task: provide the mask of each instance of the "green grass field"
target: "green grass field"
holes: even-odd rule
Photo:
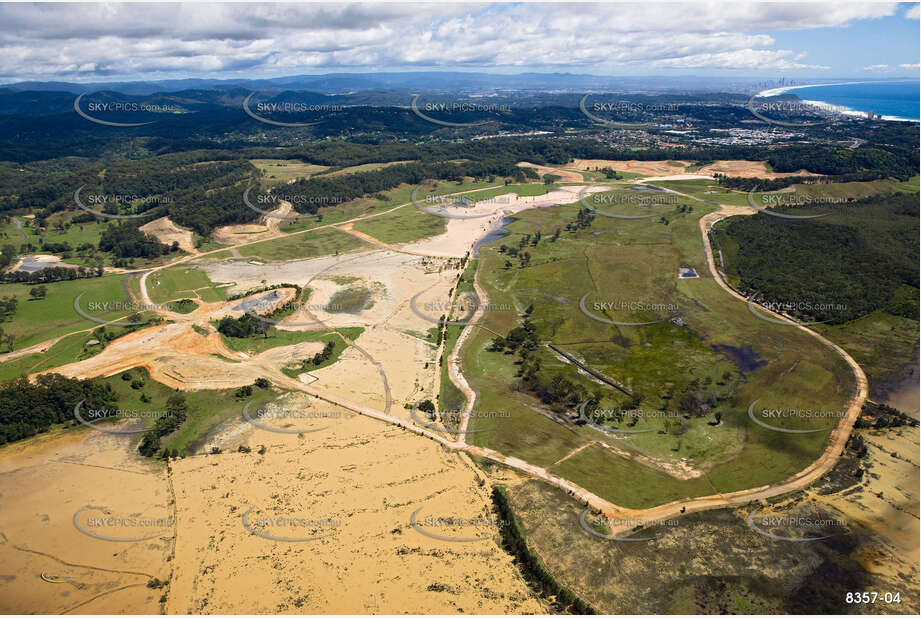
[[[187,419],[177,431],[164,437],[160,443],[163,448],[175,449],[183,454],[193,454],[205,441],[209,433],[221,423],[235,417],[242,417],[242,410],[247,401],[251,401],[255,404],[260,404],[276,399],[281,392],[276,388],[264,389],[254,388],[252,397],[242,400],[234,396],[235,389],[195,391],[183,392],[188,405]],[[168,399],[175,391],[151,379],[145,370],[136,368],[112,376],[104,380],[119,394],[117,405],[121,408],[135,410],[164,410]],[[142,378],[145,385],[140,389],[131,388],[129,380],[122,380],[123,373],[128,373],[133,379]],[[151,399],[147,402],[141,401],[142,393]],[[135,447],[142,437],[139,433]]]
[[[414,160],[401,160],[403,161],[398,161],[379,163],[369,163],[345,167],[327,172],[323,175],[330,176],[337,176],[351,174],[361,172],[376,171],[389,166],[415,162]]]
[[[91,332],[74,334],[64,337],[45,352],[41,353],[31,354],[0,363],[0,382],[58,367],[90,357],[103,349],[100,345],[87,345],[97,337]],[[108,331],[117,333],[126,332],[128,329],[106,326]]]
[[[147,290],[151,300],[158,304],[181,299],[196,299],[206,302],[214,302],[226,299],[225,288],[216,282],[212,282],[204,272],[194,267],[180,265],[158,271],[150,275],[147,280]]]
[[[300,178],[307,178],[329,169],[328,166],[317,165],[311,164],[294,159],[251,159],[250,163],[263,172],[262,185],[267,187],[286,184],[290,181]]]
[[[371,236],[385,243],[405,243],[443,234],[446,229],[446,219],[441,217],[423,212],[413,206],[407,206],[387,215],[357,222],[353,225],[354,229]]]
[[[291,331],[276,329],[271,330],[268,337],[257,336],[246,338],[238,338],[221,335],[223,341],[229,349],[250,354],[258,354],[272,348],[306,342],[320,342],[325,344],[329,341],[334,341],[341,345],[342,339],[335,333],[340,332],[348,338],[354,341],[363,331],[363,327],[347,327],[330,331]]]
[[[69,213],[57,213],[47,219],[48,228],[43,232],[42,237],[46,242],[68,243],[75,249],[82,244],[87,243],[97,245],[104,230],[111,223],[98,220],[93,222],[70,224],[64,229],[54,229],[59,221],[66,222],[72,219],[75,214]]]
[[[477,410],[506,412],[502,417],[475,416],[472,427],[487,430],[469,435],[472,441],[547,467],[589,440],[602,440],[627,453],[650,458],[646,463],[630,460],[603,449],[587,449],[561,463],[557,471],[586,488],[627,507],[647,507],[679,497],[742,489],[779,481],[806,467],[824,449],[827,431],[793,436],[757,427],[747,416],[748,405],[757,398],[759,407],[841,410],[855,386],[849,368],[836,354],[799,330],[758,320],[710,279],[699,233],[698,218],[713,208],[687,199],[694,212],[678,212],[676,205],[659,206],[669,223],[665,226],[659,219],[625,220],[597,216],[590,227],[574,233],[565,231],[554,244],[550,233],[576,218],[577,205],[527,211],[516,216],[501,244],[514,245],[523,235],[541,231],[544,237],[538,246],[525,248],[533,255],[529,266],[507,268],[495,242],[480,250],[480,274],[491,304],[515,307],[514,311],[491,310],[483,327],[476,330],[461,354],[465,375],[478,394]],[[515,357],[485,349],[495,333],[507,334],[530,304],[541,342],[552,343],[640,398],[638,406],[626,395],[587,376],[543,345],[538,351],[543,376],[559,375],[601,397],[600,409],[638,408],[646,415],[636,427],[654,430],[618,440],[565,419],[576,405],[564,406],[562,416],[517,385]],[[711,402],[709,412],[699,417],[681,413],[680,401],[685,392],[702,386]],[[580,312],[579,299],[588,292],[587,307],[606,302],[620,304],[595,314],[624,323],[666,319],[648,326],[616,326],[594,320]],[[791,418],[775,423],[786,428],[830,428],[837,420]],[[706,474],[684,481],[666,473],[683,459]],[[678,266],[694,267],[701,277],[678,280]],[[675,306],[680,323],[666,320],[672,314],[655,306]]]
[[[80,316],[74,308],[74,300],[82,293],[79,305],[86,314],[101,320],[115,320],[135,313],[136,306],[130,306],[122,285],[123,275],[114,274],[103,276],[44,284],[47,291],[45,298],[38,300],[32,300],[29,293],[33,286],[25,284],[11,283],[0,285],[0,296],[12,296],[18,299],[17,311],[13,317],[0,325],[5,333],[14,335],[15,339],[13,349],[21,349],[63,335],[86,329],[96,328],[100,324]]]
[[[15,218],[10,216],[8,221],[0,222],[0,244],[12,244],[18,250],[22,243],[30,242],[35,245],[38,245],[38,235],[35,229],[31,226],[29,221],[23,217],[16,217],[22,224],[21,232],[13,220]]]
[[[239,253],[246,257],[254,257],[269,261],[287,261],[343,253],[369,247],[368,244],[352,235],[334,228],[326,228],[313,232],[268,240],[239,248]]]

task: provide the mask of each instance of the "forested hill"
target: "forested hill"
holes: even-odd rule
[[[804,318],[837,324],[853,320],[878,309],[918,320],[919,245],[919,210],[917,194],[900,194],[879,196],[851,203],[779,210],[784,213],[802,215],[832,212],[828,217],[798,221],[762,214],[731,219],[716,232],[718,244],[722,250],[726,272],[745,294],[756,294],[761,300],[781,305],[788,303],[798,304],[797,314]]]

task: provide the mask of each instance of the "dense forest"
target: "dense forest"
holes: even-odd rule
[[[798,215],[832,213],[825,217],[798,221],[761,214],[732,218],[716,233],[718,245],[722,248],[726,271],[744,294],[755,294],[767,302],[799,304],[798,310],[791,312],[806,318],[838,325],[879,309],[918,320],[919,209],[917,194],[896,194],[875,197],[844,204],[816,206],[807,209],[791,208],[777,209],[781,212]]]
[[[201,243],[219,226],[255,222],[261,215],[244,204],[243,193],[250,187],[259,187],[262,174],[250,159],[288,159],[331,168],[283,187],[286,193],[297,198],[296,209],[302,214],[321,214],[348,200],[431,179],[508,177],[523,180],[534,172],[515,166],[519,161],[561,166],[577,158],[623,160],[684,160],[702,163],[723,159],[764,160],[777,172],[805,170],[818,174],[807,182],[839,182],[895,177],[904,181],[918,172],[917,126],[910,123],[871,123],[852,119],[800,129],[801,139],[784,138],[767,145],[703,145],[665,132],[674,123],[691,122],[700,135],[724,135],[710,130],[753,126],[743,96],[722,93],[642,95],[610,94],[596,96],[621,102],[609,116],[623,122],[643,122],[650,143],[671,143],[669,147],[628,148],[610,141],[610,130],[593,124],[578,108],[579,95],[560,93],[502,94],[496,101],[508,106],[505,111],[452,118],[456,122],[485,120],[483,125],[449,129],[417,117],[397,93],[356,93],[332,96],[290,91],[269,95],[267,100],[338,104],[338,109],[323,116],[321,124],[307,128],[273,127],[245,115],[240,105],[248,91],[199,90],[143,96],[144,102],[172,105],[181,111],[142,127],[124,128],[103,127],[86,121],[72,112],[73,96],[65,92],[0,92],[0,212],[12,215],[34,214],[37,228],[70,215],[70,224],[104,220],[77,207],[76,190],[105,214],[142,215],[106,230],[97,248],[119,260],[155,258],[174,250],[137,231],[137,227],[162,215],[195,232]],[[792,179],[723,178],[719,181],[730,188],[775,190],[790,185]],[[80,253],[82,248],[46,240],[44,246],[18,252]],[[357,164],[403,162],[377,170],[340,175],[330,173]],[[99,100],[126,101],[132,98],[112,91],[93,94]],[[56,272],[43,274],[61,279],[85,274]]]
[[[883,170],[865,170],[863,171],[834,175],[816,176],[794,176],[771,178],[732,177],[721,174],[714,175],[719,184],[728,188],[745,191],[777,191],[796,184],[826,184],[852,182],[862,182],[888,178],[887,173]]]
[[[84,380],[69,378],[56,374],[43,374],[35,377],[34,382],[25,377],[0,384],[0,444],[23,439],[46,431],[56,423],[75,423],[74,408],[82,400],[86,400],[86,405],[98,409],[112,408],[117,400],[117,395],[110,386],[96,380]]]
[[[294,159],[338,168],[372,162],[414,161],[377,170],[337,176],[319,175],[288,185],[285,192],[299,196],[298,211],[313,214],[347,200],[384,191],[405,183],[414,184],[428,178],[450,180],[466,176],[480,178],[495,176],[523,179],[526,172],[514,165],[521,161],[554,165],[565,164],[574,158],[628,160],[678,159],[700,161],[723,159],[766,160],[776,171],[795,171],[804,168],[819,174],[833,174],[839,181],[894,176],[904,180],[913,175],[918,163],[914,149],[885,150],[867,145],[853,150],[818,146],[787,146],[770,150],[747,146],[631,150],[607,146],[596,139],[574,138],[509,138],[463,142],[383,143],[370,146],[346,141],[329,141],[282,149],[245,147],[237,151],[222,149],[207,151],[195,149],[131,159],[110,156],[104,160],[54,161],[24,167],[17,176],[0,166],[0,179],[11,181],[0,190],[0,210],[11,212],[35,211],[39,220],[54,212],[75,208],[74,192],[81,187],[83,196],[127,196],[133,199],[122,203],[119,212],[148,215],[130,222],[134,226],[164,214],[206,238],[216,226],[255,221],[259,214],[244,205],[242,195],[246,187],[258,180],[259,173],[247,158],[269,157]],[[124,244],[112,243],[123,257],[153,256],[156,248],[137,239]],[[725,180],[735,188],[746,188],[752,181]]]
[[[139,454],[150,457],[160,454],[161,438],[171,433],[180,427],[186,420],[188,413],[188,406],[184,393],[174,393],[168,398],[165,408],[165,414],[157,418],[152,427],[145,432],[138,447]]]
[[[109,252],[119,258],[133,258],[137,257],[148,258],[157,257],[179,249],[177,244],[169,246],[159,242],[156,238],[139,230],[135,224],[124,222],[118,225],[108,225],[101,235],[98,247],[100,251]]]

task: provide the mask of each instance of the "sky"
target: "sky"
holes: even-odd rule
[[[61,80],[74,82],[182,78],[253,78],[343,72],[450,70],[504,73],[563,72],[603,75],[655,75],[762,76],[766,78],[894,78],[919,76],[919,3],[863,2],[762,3],[734,0],[727,2],[573,4],[539,3],[463,3],[209,4],[0,4],[0,82]]]

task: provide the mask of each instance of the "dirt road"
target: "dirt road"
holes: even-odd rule
[[[780,314],[770,312],[776,318],[790,323],[814,337],[840,355],[852,369],[857,385],[856,392],[849,403],[846,415],[830,435],[830,442],[820,457],[808,467],[779,484],[677,501],[647,509],[629,509],[613,504],[570,482],[551,474],[548,470],[488,449],[466,446],[466,451],[500,462],[544,480],[566,491],[592,508],[602,512],[609,518],[620,518],[632,520],[620,529],[612,528],[612,534],[624,533],[633,528],[637,521],[654,521],[677,517],[687,513],[730,507],[736,507],[755,501],[762,500],[805,488],[831,470],[841,455],[868,394],[868,384],[866,376],[859,364],[844,350],[818,333]],[[709,230],[716,221],[729,216],[754,214],[756,210],[750,207],[723,205],[719,211],[705,215],[699,222],[704,249],[711,274],[716,282],[735,299],[748,303],[748,299],[735,291],[723,280],[715,265],[709,240]],[[466,430],[466,422],[476,396],[462,378],[454,381],[468,397],[467,411],[461,429]],[[451,367],[457,366],[457,355],[462,343],[473,327],[469,325],[462,334],[452,354]],[[477,284],[477,293],[483,306],[488,303],[488,297]],[[459,446],[465,443],[463,432],[458,439]]]
[[[361,414],[393,424],[438,442],[447,448],[463,451],[500,463],[545,481],[565,491],[593,509],[604,512],[608,517],[620,517],[647,521],[679,516],[683,513],[738,506],[757,500],[761,500],[804,488],[822,476],[834,466],[842,452],[867,395],[867,379],[859,365],[841,348],[810,329],[795,325],[834,350],[852,367],[857,384],[856,392],[849,405],[847,414],[832,433],[829,444],[821,456],[808,467],[780,484],[678,501],[647,509],[628,509],[612,503],[565,479],[552,474],[546,469],[490,449],[467,444],[463,433],[448,438],[437,432],[373,408],[356,404],[339,395],[322,394],[305,384],[281,374],[278,364],[265,359],[254,359],[248,370],[267,376],[278,386],[303,391]],[[722,280],[713,261],[708,232],[713,223],[726,216],[752,214],[754,209],[743,207],[722,206],[720,210],[701,217],[700,224],[703,245],[711,273],[718,284],[737,300],[747,302],[746,298],[736,292]],[[449,359],[449,376],[468,397],[460,429],[465,430],[477,396],[461,374],[459,360],[460,349],[476,326],[468,325],[462,333]],[[474,322],[481,317],[484,306],[488,304],[488,297],[475,277],[474,286],[481,303],[470,322]],[[357,218],[352,221],[385,214],[406,205],[402,205],[381,213]],[[167,266],[175,265],[202,256],[189,256]],[[772,314],[777,319],[795,323],[781,314]],[[313,228],[289,234],[303,234],[320,228]],[[147,303],[146,287],[142,281],[141,290]],[[143,279],[151,272],[168,267],[164,265],[146,272]],[[342,222],[319,227],[342,226]],[[612,530],[615,534],[627,530]]]

